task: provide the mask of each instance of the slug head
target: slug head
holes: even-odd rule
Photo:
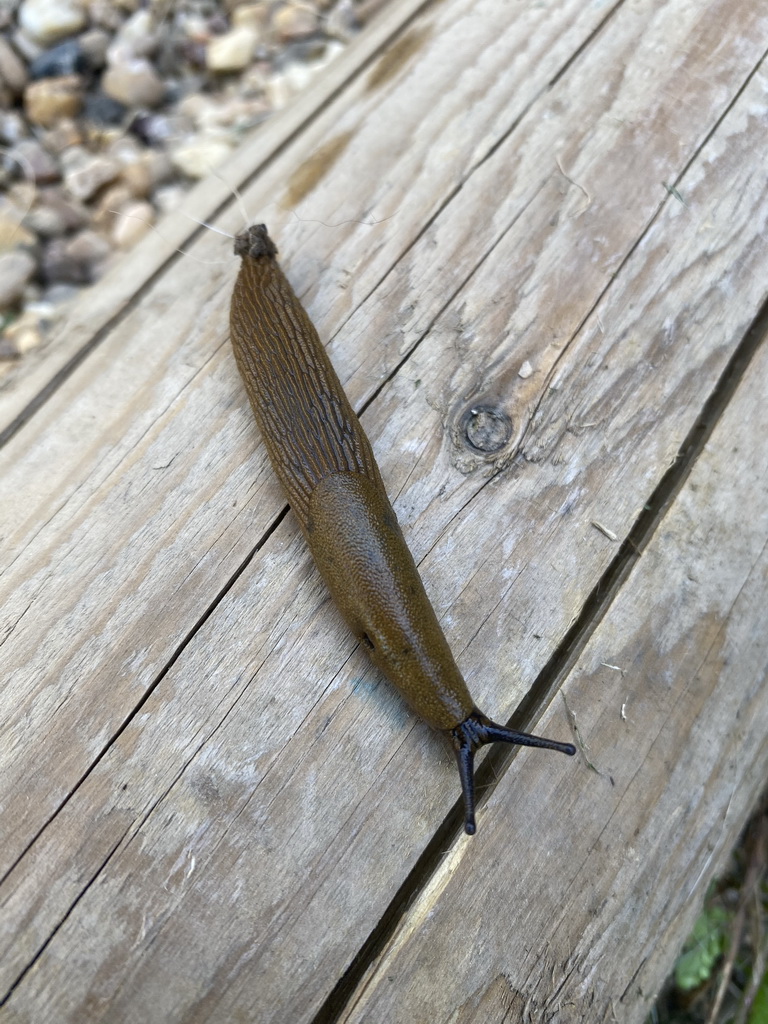
[[[234,248],[235,255],[242,257],[247,256],[254,260],[260,257],[273,258],[277,255],[277,248],[269,236],[266,226],[262,224],[253,224],[235,237]]]
[[[473,772],[475,751],[483,745],[494,742],[505,742],[513,744],[551,749],[572,756],[576,753],[575,745],[568,743],[562,743],[537,736],[512,730],[493,722],[476,709],[465,720],[449,731],[456,757],[461,781],[465,810],[465,831],[469,836],[476,832],[475,814],[474,776]]]

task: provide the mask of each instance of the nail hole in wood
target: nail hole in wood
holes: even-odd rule
[[[512,435],[512,422],[505,412],[487,405],[472,405],[465,410],[462,419],[462,433],[468,446],[477,451],[485,453],[493,453],[499,451],[507,444]]]

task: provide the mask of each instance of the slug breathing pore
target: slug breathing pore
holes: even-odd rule
[[[465,832],[475,833],[474,755],[478,748],[493,741],[546,748],[574,755],[575,746],[512,730],[491,721],[476,708],[449,648],[388,499],[369,442],[349,402],[312,323],[276,261],[277,250],[264,225],[253,225],[235,239],[235,254],[243,258],[231,301],[231,337],[237,364],[268,453],[323,578],[348,625],[365,646],[377,667],[391,680],[420,718],[449,737],[459,768],[465,811]]]

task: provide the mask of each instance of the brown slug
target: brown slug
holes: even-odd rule
[[[415,712],[433,727],[448,734],[457,758],[465,807],[465,832],[475,833],[473,761],[476,749],[493,741],[549,748],[573,756],[574,746],[511,730],[488,719],[476,708],[444,636],[386,494],[370,444],[346,396],[315,329],[276,261],[277,250],[264,225],[253,225],[235,239],[235,253],[243,258],[231,301],[230,326],[235,357],[270,458],[324,580],[350,628],[367,648],[373,661],[396,686]]]

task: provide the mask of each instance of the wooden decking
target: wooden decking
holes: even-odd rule
[[[186,210],[233,233],[243,225],[227,184],[240,186],[251,218],[265,221],[373,442],[387,486],[450,642],[481,707],[497,718],[580,745],[576,760],[537,751],[493,751],[482,764],[478,835],[463,836],[455,766],[441,739],[416,720],[356,647],[326,595],[264,455],[228,345],[228,302],[237,265],[228,240],[173,218],[85,297],[41,360],[25,366],[0,399],[1,670],[0,721],[0,1020],[4,1024],[230,1024],[457,1024],[528,1021],[640,1023],[768,775],[768,354],[764,306],[768,297],[767,14],[754,0],[393,1],[314,91],[244,145],[234,163],[190,195]]]

